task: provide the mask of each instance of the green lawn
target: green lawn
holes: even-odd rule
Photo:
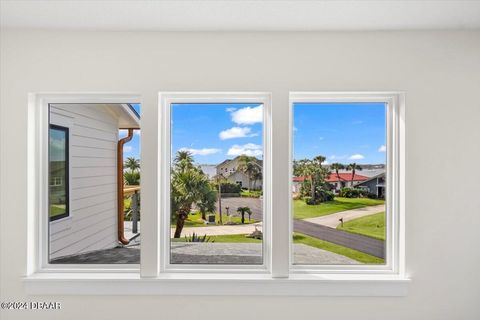
[[[261,243],[262,241],[257,239],[249,238],[246,237],[246,234],[236,234],[234,235],[227,235],[211,236],[207,236],[208,239],[208,237],[216,243]],[[172,238],[173,243],[174,242],[183,242],[185,241],[185,237],[181,237],[183,238]],[[200,234],[197,236],[202,237],[205,235]]]
[[[203,220],[201,218],[201,214],[198,212],[194,212],[196,213],[190,214],[185,222],[184,227],[198,227],[215,226],[212,224],[205,224]],[[229,221],[236,223],[241,224],[241,218],[239,215],[231,216],[230,221],[224,212],[222,215],[223,224],[227,223]],[[249,215],[245,214],[245,224],[251,224],[257,222],[252,218],[249,222],[248,217],[248,216]],[[217,212],[216,216],[216,220],[217,224],[215,225],[219,225],[219,215]],[[175,227],[175,223],[171,223],[171,227]]]
[[[63,214],[65,214],[66,206],[64,205],[57,205],[51,204],[50,206],[49,217],[54,217]]]
[[[356,250],[345,247],[325,241],[312,237],[306,235],[301,233],[294,233],[293,239],[295,243],[300,243],[335,253],[345,256],[365,264],[383,264],[385,263],[384,259],[378,258]]]
[[[343,228],[339,225],[337,229],[357,234],[365,235],[376,239],[385,240],[385,212],[375,214],[355,219],[344,223]]]
[[[246,190],[242,190],[240,194],[242,198],[243,197],[249,197],[258,198],[263,195],[262,191],[258,190],[249,190],[251,191]]]
[[[301,219],[317,217],[332,214],[338,212],[359,208],[368,206],[379,205],[384,204],[384,200],[364,198],[349,198],[335,197],[334,201],[325,202],[318,205],[308,205],[302,200],[294,200],[294,219]]]

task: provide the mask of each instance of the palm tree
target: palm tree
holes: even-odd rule
[[[251,180],[253,180],[255,175],[259,172],[261,171],[260,165],[258,163],[256,158],[252,156],[242,155],[239,158],[239,165],[237,169],[238,170],[248,176],[249,181],[248,188],[249,192],[250,190],[251,184]]]
[[[127,171],[123,173],[124,179],[124,183],[125,185],[129,185],[138,186],[140,183],[140,172],[136,171]]]
[[[339,170],[343,169],[346,167],[343,164],[339,163],[332,163],[330,166],[331,169],[335,170],[337,177],[338,184],[340,187],[340,181]]]
[[[127,168],[132,172],[138,171],[140,168],[140,163],[139,159],[135,159],[134,157],[129,157],[125,160],[124,165],[124,167]]]
[[[194,167],[193,163],[194,163],[193,157],[191,152],[186,150],[182,150],[178,151],[175,158],[174,159],[174,164],[176,168],[182,171],[193,168]]]
[[[263,175],[261,171],[257,171],[259,172],[254,173],[252,177],[253,179],[253,188],[255,191],[256,187],[256,182],[263,179]]]
[[[200,198],[199,200],[196,204],[201,214],[201,218],[206,221],[206,213],[209,212],[215,212],[215,203],[217,199],[217,197],[216,193],[211,187],[209,184],[204,184],[202,185],[204,189],[205,190],[201,190],[200,194]]]
[[[351,186],[353,188],[354,179],[356,172],[356,171],[360,171],[363,169],[359,165],[355,163],[352,163],[347,166],[347,170],[351,170],[352,171]]]
[[[189,214],[194,203],[204,206],[205,210],[209,210],[210,200],[204,200],[207,198],[211,199],[212,195],[208,195],[212,190],[207,176],[198,168],[194,167],[192,158],[189,152],[180,151],[174,159],[174,168],[171,175],[171,203],[172,221],[175,217],[176,223],[174,238],[180,238],[185,222]]]
[[[248,207],[238,207],[237,210],[237,212],[241,214],[241,222],[243,225],[245,221],[244,216],[246,212],[249,216],[249,220],[252,213],[251,209]]]

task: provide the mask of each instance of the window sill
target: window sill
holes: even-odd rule
[[[232,274],[164,274],[156,278],[140,278],[139,273],[39,273],[27,277],[23,279],[27,294],[36,295],[209,295],[213,296],[224,295],[290,296],[407,296],[410,279],[404,277],[388,275],[335,275],[331,274],[313,275],[292,275],[288,278],[273,279],[270,275]]]

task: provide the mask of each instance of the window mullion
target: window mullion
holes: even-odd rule
[[[159,244],[160,222],[158,194],[158,181],[157,177],[158,171],[158,151],[159,143],[158,124],[159,112],[154,103],[147,104],[143,105],[142,114],[142,129],[141,133],[142,147],[141,151],[142,185],[141,206],[142,210],[141,232],[142,242],[140,259],[141,263],[140,271],[141,277],[158,277],[160,252]]]

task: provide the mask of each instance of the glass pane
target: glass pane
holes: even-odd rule
[[[68,191],[68,169],[66,160],[68,155],[67,150],[68,129],[66,128],[52,126],[50,127],[49,148],[49,218],[51,221],[68,216],[67,201]]]
[[[294,121],[293,182],[292,186],[294,230],[293,239],[293,264],[316,265],[385,264],[385,248],[386,229],[385,220],[386,152],[386,105],[382,103],[294,103],[293,108]]]
[[[172,150],[171,169],[171,246],[170,259],[172,264],[263,264],[262,241],[263,198],[263,144],[262,140],[263,122],[263,104],[220,104],[182,103],[171,105],[171,146]]]
[[[109,264],[140,263],[140,151],[140,104],[50,104],[49,109],[49,220],[48,260],[52,264]],[[116,153],[121,147],[123,152]]]

